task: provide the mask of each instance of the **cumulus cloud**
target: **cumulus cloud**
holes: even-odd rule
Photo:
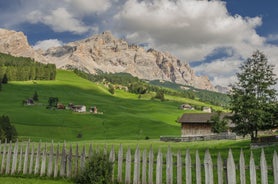
[[[160,50],[167,51],[194,66],[197,74],[204,75],[208,75],[214,84],[228,85],[233,80],[239,64],[248,58],[254,51],[258,49],[265,52],[272,64],[276,64],[278,57],[277,46],[269,44],[272,42],[277,42],[278,38],[276,33],[264,38],[256,32],[256,28],[262,25],[264,19],[260,16],[250,17],[244,17],[240,15],[231,15],[227,10],[225,1],[215,0],[211,1],[207,0],[105,0],[62,0],[56,1],[34,0],[29,0],[19,5],[17,11],[6,11],[0,18],[0,23],[7,26],[16,25],[25,22],[33,24],[43,24],[49,27],[56,32],[67,32],[80,35],[87,35],[104,31],[109,30],[118,37],[125,38],[131,43],[140,44],[144,43],[153,48]],[[210,58],[209,56],[217,53],[222,48],[229,48],[224,55],[219,58]],[[11,17],[9,23],[2,23],[6,17]],[[274,71],[278,74],[277,66]],[[198,67],[195,63],[201,63]]]
[[[236,76],[235,78],[235,73],[239,72],[239,67],[241,63],[241,62],[240,58],[236,58],[230,57],[232,58],[224,58],[210,62],[211,63],[204,63],[198,66],[193,68],[196,73],[202,75],[208,75],[214,85],[218,85],[227,86],[232,83],[235,82]]]
[[[74,34],[82,34],[86,33],[90,31],[93,32],[97,29],[98,30],[97,26],[93,24],[89,24],[84,19],[99,19],[98,15],[104,12],[110,8],[111,4],[109,0],[93,0],[95,1],[87,0],[81,0],[77,1],[73,0],[62,0],[60,1],[47,1],[42,2],[43,6],[33,7],[33,10],[29,11],[26,17],[26,21],[33,24],[40,23],[44,24],[50,27],[53,31],[58,32],[70,32]]]
[[[32,47],[35,49],[39,49],[46,50],[51,47],[55,47],[62,46],[63,44],[63,42],[59,40],[55,39],[48,39],[50,40],[45,40],[36,42],[34,46]]]
[[[228,12],[225,2],[221,1],[216,1],[178,0],[174,1],[168,0],[156,0],[148,1],[128,0],[123,6],[121,10],[114,16],[115,30],[124,34],[129,41],[133,43],[148,42],[149,46],[162,50],[168,51],[190,63],[198,61],[198,63],[203,62],[202,64],[194,68],[197,74],[209,76],[214,84],[220,84],[226,86],[235,79],[235,74],[240,64],[250,56],[256,49],[265,50],[269,53],[271,57],[278,59],[273,53],[276,47],[271,47],[266,43],[268,39],[276,40],[278,38],[274,35],[267,39],[257,34],[256,28],[262,25],[262,18],[258,16],[254,17],[243,17],[239,15],[232,15]],[[222,48],[232,48],[227,50],[226,56],[219,59],[211,59],[208,64],[208,56],[218,52]],[[227,51],[233,51],[229,54]]]
[[[250,17],[244,18],[238,15],[232,16],[229,14],[223,1],[203,1],[189,0],[185,1],[181,0],[172,1],[168,0],[139,1],[135,0],[128,0],[124,5],[121,11],[114,16],[117,25],[116,27],[119,31],[123,31],[128,35],[137,33],[138,37],[133,40],[130,39],[131,42],[135,42],[147,36],[149,37],[148,40],[152,40],[153,47],[171,51],[181,57],[191,61],[204,59],[204,57],[213,51],[216,47],[236,47],[237,43],[242,43],[250,45],[261,45],[265,40],[258,35],[254,29],[262,24],[261,17],[248,18]]]

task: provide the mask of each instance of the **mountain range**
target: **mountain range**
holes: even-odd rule
[[[36,50],[28,43],[28,39],[24,33],[11,30],[0,29],[0,52],[17,56],[28,57],[32,58],[36,61],[44,63],[54,63],[58,68],[65,69],[78,69],[93,74],[100,72],[115,73],[123,72],[128,73],[141,79],[169,81],[179,84],[188,85],[197,88],[215,91],[216,89],[211,83],[207,76],[197,76],[187,63],[167,52],[158,51],[154,49],[149,49],[147,50],[143,47],[137,45],[131,44],[124,40],[114,37],[111,32],[107,31],[82,40],[71,42],[59,47],[53,47],[46,50]]]

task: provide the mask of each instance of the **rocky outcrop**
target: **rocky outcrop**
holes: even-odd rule
[[[19,56],[31,57],[38,61],[53,63],[59,68],[69,69],[76,68],[91,73],[95,73],[98,71],[114,73],[122,72],[129,73],[142,79],[153,80],[162,80],[189,85],[202,89],[214,90],[214,88],[207,77],[203,76],[200,77],[195,75],[194,72],[186,62],[183,62],[174,56],[166,52],[162,52],[152,49],[146,50],[142,47],[135,45],[129,45],[126,41],[116,38],[109,32],[105,32],[101,34],[93,36],[83,40],[72,42],[60,47],[51,48],[46,51],[42,52],[35,51],[30,47],[24,34],[20,32],[0,30],[0,52],[3,52]]]
[[[12,31],[4,29],[0,29],[0,52],[13,55],[14,56],[16,56],[29,57],[41,62],[45,63],[47,62],[43,56],[39,53],[34,50],[29,44],[27,40],[27,37],[21,32]]]

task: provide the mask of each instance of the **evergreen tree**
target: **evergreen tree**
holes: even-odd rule
[[[4,142],[6,138],[8,142],[11,141],[15,142],[17,137],[17,132],[14,126],[11,125],[10,120],[8,116],[4,116],[4,114],[1,118],[0,116],[0,137],[2,142]]]
[[[2,82],[3,84],[7,84],[8,82],[8,78],[6,72],[3,77]]]
[[[258,130],[265,130],[277,127],[277,106],[277,101],[276,97],[277,93],[274,86],[278,80],[273,72],[275,66],[268,64],[268,61],[265,55],[261,51],[257,51],[253,53],[252,57],[247,59],[240,67],[241,73],[237,73],[238,82],[231,86],[232,88],[230,96],[231,98],[230,107],[233,113],[231,118],[235,125],[233,131],[240,135],[250,135],[252,140],[256,139],[258,135]]]
[[[217,133],[226,132],[228,129],[228,125],[227,118],[226,120],[224,116],[222,119],[221,114],[221,112],[219,111],[211,117],[210,122],[214,123],[212,125],[212,132]]]
[[[37,90],[36,92],[35,90],[33,97],[34,102],[35,101],[39,101],[38,96]]]

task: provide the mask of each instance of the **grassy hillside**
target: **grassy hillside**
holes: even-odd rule
[[[174,121],[185,112],[177,108],[180,104],[187,100],[183,99],[177,100],[170,100],[162,102],[145,97],[139,100],[137,95],[117,90],[115,94],[111,95],[106,88],[81,78],[69,71],[59,70],[55,81],[14,81],[4,86],[0,94],[0,115],[8,115],[15,126],[21,139],[31,138],[33,140],[69,140],[114,139],[144,139],[147,137],[156,139],[163,135],[180,135],[180,125]],[[95,106],[104,114],[77,113],[67,110],[52,110],[46,109],[49,97],[58,97],[60,102],[66,105],[69,103],[79,104],[83,104],[87,106],[87,111],[89,106]],[[36,90],[40,98],[38,104],[33,106],[23,106],[21,101],[33,96]],[[77,134],[82,134],[82,138],[77,138]]]

